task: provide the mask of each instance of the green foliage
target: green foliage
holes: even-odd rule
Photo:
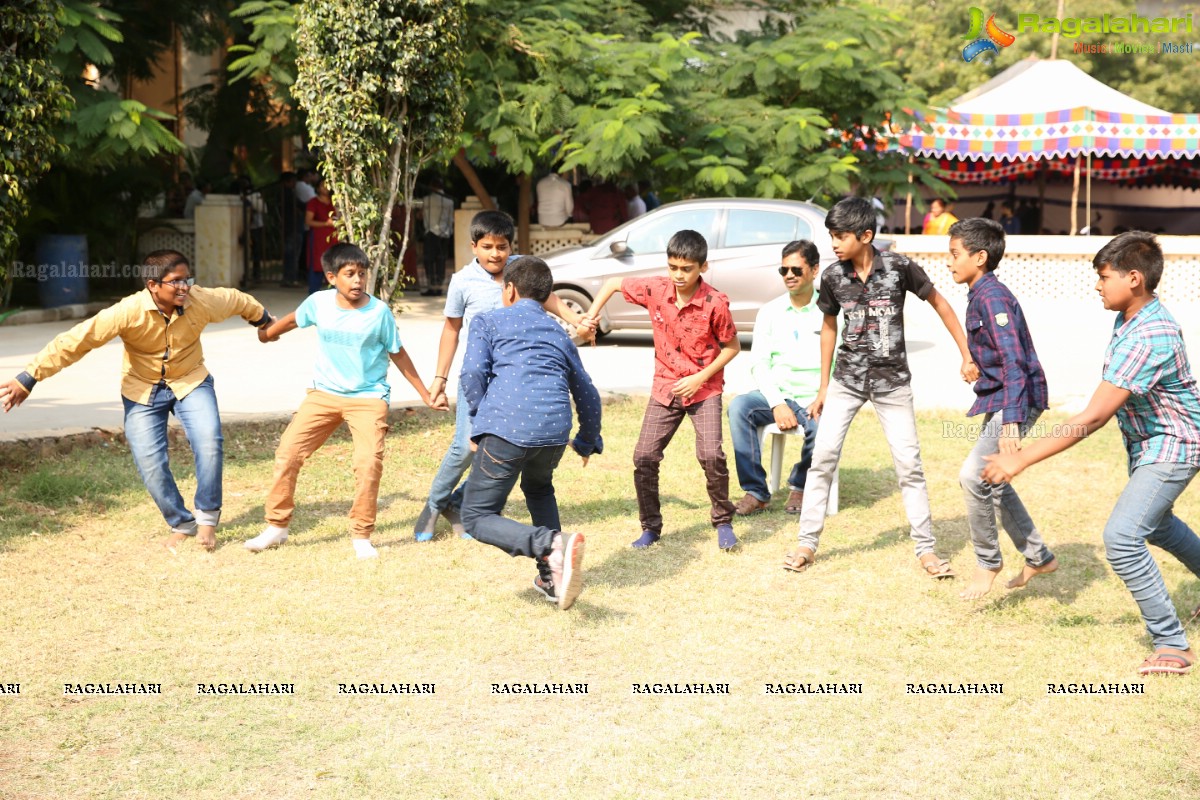
[[[51,65],[54,44],[59,32],[51,0],[13,0],[0,9],[0,284],[6,280],[9,261],[17,247],[17,226],[29,210],[29,190],[62,150],[53,135],[56,124],[69,112],[70,98]]]
[[[391,255],[391,212],[398,199],[411,209],[418,170],[436,153],[447,147],[462,125],[463,104],[459,77],[463,44],[463,9],[460,0],[307,0],[297,7],[297,79],[292,92],[308,114],[312,144],[322,150],[326,175],[339,211],[339,227],[342,238],[363,245],[377,267],[372,277],[385,276],[381,297],[388,299],[396,292],[402,277],[399,260]]]
[[[228,70],[234,73],[232,81],[255,77],[266,77],[288,97],[287,91],[296,81],[296,48],[295,41],[296,21],[294,5],[286,0],[251,0],[234,9],[230,14],[235,18],[242,19],[252,27],[248,44],[238,44],[229,48],[229,53],[247,53],[228,64]]]
[[[174,119],[171,115],[148,108],[140,102],[124,99],[114,92],[99,88],[100,68],[114,65],[114,55],[109,46],[120,44],[124,39],[118,27],[124,20],[119,14],[98,4],[75,0],[59,0],[58,20],[63,30],[55,49],[54,63],[75,100],[75,109],[58,136],[65,147],[64,162],[76,169],[97,170],[115,165],[124,160],[182,151],[182,143],[159,121]],[[90,81],[83,77],[89,66],[97,68],[96,80]]]

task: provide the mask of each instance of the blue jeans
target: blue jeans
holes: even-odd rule
[[[984,416],[979,438],[960,469],[959,481],[964,494],[971,537],[979,567],[990,570],[999,569],[1002,565],[996,518],[998,512],[1004,529],[1030,566],[1040,567],[1054,559],[1053,553],[1047,548],[1021,499],[1011,484],[990,485],[983,481],[982,472],[986,465],[985,457],[999,453],[999,443],[1003,425],[993,412]],[[1041,410],[1026,410],[1026,420],[1020,425],[1020,436],[1024,438],[1040,416]]]
[[[766,503],[770,498],[766,472],[762,465],[761,441],[758,435],[758,428],[775,422],[774,414],[764,395],[759,391],[753,391],[735,398],[730,404],[727,412],[738,480],[743,491]],[[805,438],[800,461],[794,465],[788,480],[789,488],[803,491],[816,440],[817,421],[809,418],[805,410],[792,399],[786,399],[786,404],[795,415],[804,432]]]
[[[464,397],[456,400],[454,437],[444,457],[432,482],[427,503],[430,513],[434,516],[446,509],[459,509],[463,504],[465,482],[460,485],[463,476],[472,463],[472,453],[470,449],[470,431],[471,425],[468,406]]]
[[[180,400],[164,382],[153,388],[147,405],[141,405],[123,397],[125,435],[140,476],[167,523],[174,532],[195,535],[197,525],[216,525],[219,521],[222,499],[223,439],[213,379],[210,374],[199,386]],[[188,511],[170,469],[168,454],[168,417],[172,412],[180,422],[193,451],[197,486],[194,499],[195,515]]]
[[[1181,520],[1173,515],[1173,505],[1198,471],[1197,467],[1182,463],[1154,463],[1135,468],[1105,527],[1103,535],[1107,559],[1116,574],[1122,579],[1138,605],[1155,648],[1188,649],[1187,639],[1159,569],[1146,544],[1152,544],[1171,554],[1195,575],[1200,578],[1200,538]]]
[[[480,438],[463,499],[462,518],[465,528],[476,540],[495,546],[513,556],[521,555],[537,559],[549,554],[554,534],[560,530],[559,512],[552,481],[554,472],[565,450],[565,445],[525,448],[493,435],[485,435]],[[528,525],[503,517],[501,513],[519,477],[533,525]]]

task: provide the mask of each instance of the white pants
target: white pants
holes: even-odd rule
[[[848,388],[836,381],[831,381],[818,428],[813,456],[806,483],[799,528],[799,544],[816,551],[826,518],[826,511],[831,483],[838,466],[847,431],[862,405],[869,400],[873,405],[890,448],[917,557],[934,551],[935,539],[932,530],[930,504],[921,460],[911,388],[907,386],[887,392],[859,392]]]

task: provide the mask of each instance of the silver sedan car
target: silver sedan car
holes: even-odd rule
[[[824,224],[825,210],[810,203],[782,200],[719,198],[668,203],[609,232],[587,245],[563,250],[544,256],[553,273],[555,291],[561,299],[578,310],[586,310],[607,278],[666,276],[666,245],[673,233],[687,228],[702,233],[708,242],[708,269],[703,278],[728,296],[737,330],[750,333],[760,306],[785,292],[779,272],[782,246],[798,238],[813,241],[820,251],[822,269],[835,260]],[[619,292],[606,304],[600,324],[601,333],[625,329],[651,330],[651,321],[643,308],[626,303]]]

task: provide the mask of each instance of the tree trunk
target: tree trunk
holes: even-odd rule
[[[474,169],[466,157],[465,151],[461,148],[453,157],[453,162],[465,178],[478,199],[485,210],[495,210],[496,206],[492,201],[491,197],[482,183]]]
[[[518,177],[519,195],[518,204],[517,235],[519,252],[526,254],[531,254],[532,250],[530,238],[530,215],[532,200],[532,183],[528,173],[521,173]]]

